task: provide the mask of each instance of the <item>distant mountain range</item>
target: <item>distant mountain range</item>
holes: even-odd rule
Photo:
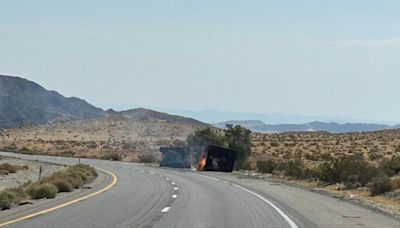
[[[130,119],[133,121],[158,121],[176,124],[185,124],[203,126],[210,126],[198,120],[197,116],[201,120],[209,123],[216,119],[225,121],[228,117],[239,116],[241,119],[249,116],[260,118],[257,120],[243,120],[220,122],[214,125],[215,127],[224,128],[226,124],[241,125],[256,132],[275,133],[294,131],[325,131],[333,133],[371,131],[400,128],[400,125],[392,126],[383,124],[361,123],[350,123],[342,124],[334,122],[322,121],[307,121],[313,117],[295,117],[297,121],[303,120],[306,124],[292,124],[289,120],[291,116],[278,114],[251,114],[227,112],[209,110],[207,111],[179,111],[175,110],[167,111],[178,115],[172,115],[148,109],[139,108],[118,112],[111,109],[106,111],[96,107],[81,99],[74,97],[67,98],[56,92],[47,90],[36,83],[19,77],[15,77],[0,75],[0,128],[6,128],[17,127],[29,124],[41,124],[58,121],[84,119],[111,116],[119,116]],[[291,124],[266,124],[262,121],[267,118],[272,123],[279,121]],[[193,117],[187,118],[180,115]]]
[[[257,120],[240,120],[238,121],[232,121],[220,122],[212,125],[216,126],[214,127],[224,128],[227,124],[240,125],[249,129],[255,132],[270,133],[277,133],[297,131],[324,131],[332,133],[358,132],[373,131],[392,129],[396,129],[400,128],[400,125],[395,125],[395,126],[380,124],[358,123],[346,123],[342,124],[333,122],[317,122],[317,121],[301,124],[265,124],[264,122]]]
[[[387,122],[369,120],[365,119],[337,117],[331,116],[311,116],[294,114],[274,113],[258,113],[242,112],[238,112],[215,110],[184,110],[176,109],[156,108],[159,110],[169,113],[177,115],[186,116],[196,119],[203,122],[212,123],[217,123],[232,120],[239,120],[243,121],[252,120],[259,120],[267,124],[293,124],[315,122],[315,121],[322,122],[353,123],[372,123],[387,124],[387,125],[394,124],[398,124],[391,121]],[[123,105],[120,107],[129,107],[131,106]],[[117,107],[119,106],[111,105]]]
[[[17,127],[29,124],[42,124],[57,121],[86,119],[91,118],[107,116],[122,116],[127,117],[135,121],[163,121],[171,123],[201,125],[207,125],[199,121],[189,118],[169,114],[141,108],[118,112],[111,110],[105,111],[92,105],[81,99],[73,97],[67,98],[56,92],[47,90],[38,84],[23,78],[0,75],[0,128],[4,128]]]

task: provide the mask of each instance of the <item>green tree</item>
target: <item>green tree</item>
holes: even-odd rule
[[[189,147],[196,146],[203,146],[212,145],[219,146],[223,147],[225,143],[223,134],[219,133],[217,129],[206,128],[195,132],[193,135],[189,135],[187,139],[187,142]]]
[[[194,156],[197,160],[203,151],[208,145],[213,145],[223,147],[225,147],[225,141],[224,136],[221,131],[214,129],[210,128],[206,128],[204,129],[196,131],[194,134],[188,136],[187,138],[187,142],[188,146],[192,151],[194,154]]]
[[[236,165],[235,165],[237,170],[238,169],[242,168],[250,154],[251,154],[251,138],[250,140],[251,131],[239,125],[234,126],[230,124],[228,124],[227,123],[225,131],[224,129],[225,136],[225,140],[228,144],[228,148],[237,151]]]
[[[194,152],[195,158],[198,158],[201,153],[208,145],[212,145],[221,147],[237,151],[237,155],[235,165],[237,169],[242,168],[247,159],[250,155],[251,151],[251,146],[250,137],[251,131],[245,128],[238,125],[235,126],[231,125],[226,125],[226,129],[222,131],[218,129],[207,128],[202,130],[197,131],[192,135],[188,136],[187,141],[188,147]]]

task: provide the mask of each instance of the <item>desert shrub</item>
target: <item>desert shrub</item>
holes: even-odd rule
[[[293,177],[298,179],[302,179],[305,178],[305,168],[303,163],[299,160],[291,160],[280,163],[277,168],[284,171],[286,176]]]
[[[97,147],[97,143],[95,141],[91,141],[87,143],[87,148],[92,149],[98,148]]]
[[[354,187],[357,185],[365,186],[369,181],[379,173],[377,168],[374,167],[367,162],[361,157],[357,156],[349,156],[345,157],[339,158],[330,162],[326,162],[319,166],[317,172],[318,178],[322,181],[330,183],[337,183],[342,182],[348,187]]]
[[[20,167],[17,165],[13,165],[8,163],[4,163],[0,165],[0,170],[5,170],[9,172],[10,173],[16,173],[17,171]]]
[[[0,170],[0,176],[4,176],[9,174],[9,171],[5,170]]]
[[[9,191],[13,193],[20,199],[25,199],[27,197],[27,193],[24,191],[24,187],[23,186],[19,186],[21,187],[10,188],[6,190]]]
[[[372,149],[371,149],[368,156],[370,160],[377,160],[383,157],[383,154],[379,152],[379,150],[374,148]]]
[[[138,161],[142,163],[155,163],[157,160],[156,156],[152,153],[148,152],[149,153],[144,153],[138,156]]]
[[[8,191],[17,196],[17,198],[22,199],[27,198],[28,196],[32,199],[54,198],[58,192],[69,192],[73,190],[73,188],[78,188],[83,185],[93,180],[98,175],[95,169],[88,165],[80,164],[78,165],[72,166],[58,172],[57,172],[50,176],[43,178],[40,181],[32,183],[29,182],[17,188],[8,189]]]
[[[67,174],[66,180],[70,183],[73,188],[78,188],[83,185],[84,185],[84,182],[82,178],[79,174],[73,173],[69,173],[71,174]]]
[[[19,152],[24,154],[28,154],[32,151],[30,149],[26,147],[22,147],[19,151]]]
[[[257,169],[258,172],[265,173],[272,173],[272,171],[276,169],[278,165],[277,164],[277,163],[270,159],[268,160],[261,160],[257,161],[256,165]]]
[[[250,161],[246,160],[243,164],[241,168],[243,170],[254,170],[254,167]]]
[[[279,147],[279,143],[274,141],[270,143],[271,147]]]
[[[69,192],[73,191],[73,188],[71,184],[68,180],[64,179],[57,179],[59,180],[55,180],[49,183],[53,185],[58,189],[58,192]]]
[[[81,164],[80,164],[73,166],[69,167],[64,171],[59,172],[46,179],[43,179],[43,182],[51,182],[57,180],[61,180],[59,179],[65,180],[74,188],[78,188],[85,184],[90,182],[94,180],[98,175],[94,168],[87,165]]]
[[[320,156],[320,158],[324,161],[329,161],[333,160],[333,158],[330,153],[322,153]]]
[[[0,192],[0,209],[9,209],[13,203],[19,203],[20,200],[16,194],[12,192],[7,190],[4,190]]]
[[[381,162],[379,167],[381,168],[386,175],[390,177],[400,173],[400,157],[394,157],[389,160],[385,160]]]
[[[40,184],[36,182],[34,183],[28,183],[25,187],[25,189],[24,187],[26,193],[27,193],[29,197],[33,198],[33,196],[35,193],[36,189],[39,185]]]
[[[318,161],[319,159],[319,157],[312,154],[307,153],[307,154],[304,155],[305,159],[312,161]]]
[[[53,185],[49,183],[43,183],[45,184],[41,184],[34,186],[30,192],[31,193],[30,195],[32,199],[36,199],[49,198],[47,199],[53,198],[55,197],[58,191],[58,189]]]
[[[74,166],[69,167],[66,171],[67,175],[69,173],[75,173],[81,176],[84,182],[86,183],[92,181],[94,178],[95,177],[99,176],[94,168],[84,164],[79,164]]]
[[[123,158],[122,157],[120,154],[115,153],[113,154],[107,154],[102,156],[101,159],[106,160],[118,161],[122,161]]]
[[[369,184],[368,185],[369,189],[370,187],[370,192],[371,196],[374,196],[382,194],[386,192],[389,192],[393,190],[393,186],[392,182],[390,178],[384,174],[383,175],[379,175],[373,178]]]

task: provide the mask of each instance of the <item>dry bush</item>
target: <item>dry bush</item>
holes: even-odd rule
[[[0,192],[0,209],[9,209],[13,203],[14,204],[19,203],[20,199],[19,198],[16,194],[12,192],[7,190],[4,190]]]
[[[148,152],[149,153],[144,153],[138,156],[138,161],[142,163],[155,163],[157,161],[157,157],[152,153]]]
[[[393,184],[390,178],[387,176],[383,174],[375,177],[374,177],[368,185],[369,189],[370,187],[370,192],[371,196],[374,196],[379,195],[384,193],[389,192],[393,190]]]
[[[58,180],[51,181],[50,184],[54,185],[58,190],[58,192],[69,192],[73,191],[73,188],[71,184],[68,180],[64,179],[56,179]]]
[[[0,170],[5,170],[9,172],[10,173],[15,173],[19,170],[25,169],[24,168],[24,167],[17,165],[13,165],[8,163],[4,163],[0,165]]]
[[[257,161],[256,166],[258,172],[265,173],[272,173],[278,166],[278,164],[272,160],[270,159],[266,160],[261,160]]]
[[[32,199],[37,199],[48,198],[46,199],[54,198],[58,192],[58,189],[53,185],[49,183],[43,183],[45,184],[41,184],[33,186],[32,188],[29,192]]]

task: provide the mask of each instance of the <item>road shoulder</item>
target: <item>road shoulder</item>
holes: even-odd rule
[[[238,184],[255,191],[261,194],[275,203],[282,209],[295,217],[297,213],[308,220],[312,221],[319,227],[351,227],[355,226],[376,227],[400,227],[400,221],[381,213],[346,201],[342,199],[329,196],[329,195],[311,191],[303,187],[290,186],[282,182],[274,182],[256,178],[240,176],[229,173],[203,172],[202,174],[223,180],[233,184]]]
[[[35,200],[33,204],[20,205],[0,212],[0,227],[16,222],[20,221],[44,214],[63,207],[80,201],[96,195],[106,190],[114,185],[116,181],[116,177],[111,173],[108,172],[108,171],[97,169],[99,176],[91,183],[86,185],[82,188],[68,193],[61,193],[57,195],[54,199]]]

